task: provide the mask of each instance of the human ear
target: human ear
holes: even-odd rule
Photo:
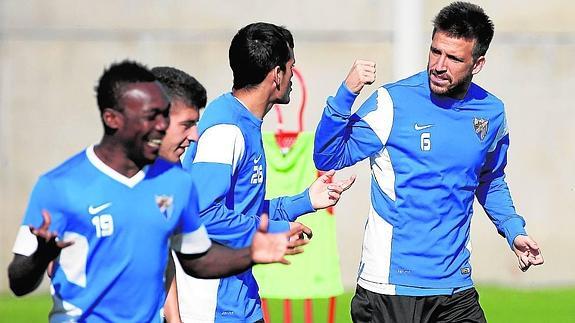
[[[277,65],[274,69],[274,81],[276,85],[276,89],[279,90],[280,88],[281,81],[283,76],[281,73],[282,71],[280,67],[278,66]]]
[[[474,63],[472,71],[473,76],[474,75],[480,72],[482,69],[485,63],[485,56],[480,56]]]
[[[108,108],[106,108],[102,114],[102,119],[105,125],[110,128],[113,129],[118,129],[122,126],[123,122],[123,120],[120,115],[121,113],[118,111],[114,109]]]

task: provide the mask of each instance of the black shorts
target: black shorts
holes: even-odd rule
[[[380,322],[393,323],[401,323],[468,322],[479,322],[483,323],[487,322],[482,309],[479,303],[479,296],[474,287],[451,295],[427,296],[412,296],[384,295],[372,292],[365,289],[358,285],[356,291],[351,303],[351,314],[353,322],[359,323],[368,322],[376,323]]]

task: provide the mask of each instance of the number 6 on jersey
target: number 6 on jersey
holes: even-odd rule
[[[421,134],[420,139],[420,147],[422,151],[430,151],[431,149],[431,143],[430,136],[431,138],[431,133],[427,132],[425,132]]]

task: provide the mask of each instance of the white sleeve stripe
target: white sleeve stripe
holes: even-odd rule
[[[396,201],[395,184],[395,172],[392,165],[391,160],[388,149],[384,147],[383,151],[375,155],[370,158],[370,163],[372,171],[373,176],[377,184],[380,188],[392,201]]]
[[[488,151],[488,152],[492,152],[496,149],[498,144],[501,139],[508,135],[508,130],[507,123],[505,115],[503,121],[499,128],[494,141],[490,147]]]
[[[12,248],[13,253],[25,256],[30,256],[37,250],[38,244],[36,236],[31,232],[29,227],[23,224],[19,229],[13,249]]]
[[[219,124],[205,130],[198,140],[196,155],[194,159],[194,163],[203,162],[220,163],[230,165],[232,166],[233,171],[235,171],[238,163],[244,152],[245,148],[245,144],[243,135],[240,129],[236,125],[226,124]]]
[[[63,236],[63,241],[73,241],[72,245],[62,249],[58,261],[60,266],[66,277],[66,280],[79,286],[85,288],[87,283],[86,274],[86,268],[89,251],[89,246],[88,239],[80,233],[72,232],[65,232]]]
[[[171,242],[172,249],[183,254],[197,254],[206,252],[211,246],[211,241],[208,236],[206,228],[202,224],[198,229],[194,231],[189,233],[179,234],[173,236]]]
[[[382,87],[377,90],[377,104],[376,109],[366,114],[363,119],[371,128],[384,146],[386,145],[390,134],[393,123],[393,103],[388,91]]]

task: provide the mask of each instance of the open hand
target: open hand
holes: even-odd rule
[[[73,244],[73,241],[63,241],[57,240],[58,236],[58,233],[54,231],[48,231],[51,223],[51,218],[50,213],[46,210],[42,210],[43,221],[39,228],[36,228],[30,225],[30,231],[37,237],[38,243],[38,250],[43,249],[44,253],[48,259],[53,259],[57,257],[62,249],[67,247]]]
[[[309,193],[312,206],[316,210],[334,206],[339,201],[341,194],[352,186],[357,176],[354,175],[347,179],[333,183],[332,179],[335,174],[334,169],[326,172],[312,183],[309,189]]]

